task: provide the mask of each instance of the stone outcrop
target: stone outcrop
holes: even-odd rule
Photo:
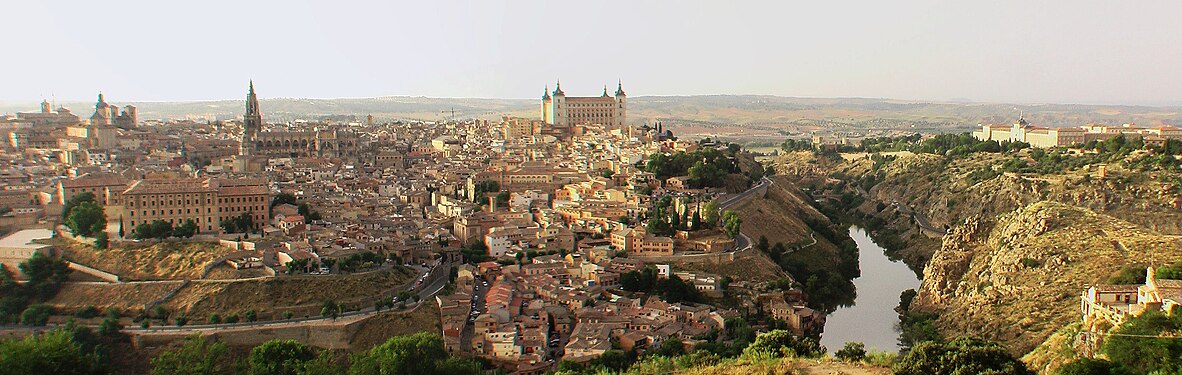
[[[999,341],[1017,355],[1028,352],[1058,329],[1077,320],[1079,292],[1088,285],[1104,283],[1127,264],[1167,264],[1182,258],[1182,248],[1177,241],[1119,219],[1084,208],[1044,200],[991,220],[981,217],[971,217],[947,235],[925,270],[921,288],[912,306],[912,310],[939,314],[936,326],[947,336],[969,335]]]

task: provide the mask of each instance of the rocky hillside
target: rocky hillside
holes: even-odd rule
[[[965,158],[948,160],[939,155],[902,153],[892,160],[877,162],[867,159],[844,163],[838,173],[858,177],[863,181],[868,181],[867,176],[874,176],[872,181],[863,183],[874,200],[881,202],[900,202],[925,215],[934,226],[951,226],[970,216],[991,216],[1009,212],[1037,201],[1050,200],[1103,212],[1167,234],[1182,234],[1182,211],[1178,210],[1181,200],[1177,182],[1124,168],[1119,164],[1107,164],[1102,178],[1099,165],[1056,173],[1001,173],[999,166],[1013,158],[1028,160],[1029,150],[1014,155],[981,153]]]
[[[1182,257],[1182,247],[1176,237],[1163,235],[1124,220],[1088,209],[1056,202],[1040,201],[992,220],[987,216],[973,216],[951,230],[925,269],[922,286],[911,310],[939,314],[936,327],[947,336],[968,335],[1002,342],[1017,356],[1029,352],[1057,330],[1079,319],[1078,304],[1079,293],[1086,285],[1102,283],[1127,264],[1168,264]]]

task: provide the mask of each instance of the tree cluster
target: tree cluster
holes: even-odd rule
[[[690,152],[681,151],[673,154],[655,153],[651,155],[645,163],[643,169],[654,174],[661,180],[676,176],[690,176],[689,185],[694,188],[721,187],[725,185],[727,175],[739,172],[738,166],[730,156],[713,148],[705,148]]]
[[[157,239],[164,240],[172,237],[181,238],[189,238],[195,235],[199,228],[193,220],[186,220],[182,225],[174,227],[171,222],[160,220],[155,220],[149,223],[143,223],[136,226],[132,233],[133,238],[138,239]]]
[[[30,325],[44,325],[53,310],[47,305],[39,304],[54,297],[60,289],[61,285],[72,271],[64,259],[48,257],[39,252],[20,264],[18,267],[28,280],[24,283],[17,283],[13,274],[6,268],[0,266],[0,324],[7,324],[19,321],[23,324]]]
[[[1139,316],[1131,318],[1123,324],[1115,329],[1115,335],[1107,336],[1101,349],[1115,366],[1133,373],[1166,373],[1170,374],[1182,372],[1182,342],[1175,334],[1182,330],[1182,311],[1176,311],[1172,314],[1166,314],[1156,311],[1149,311]]]
[[[632,271],[622,274],[620,278],[621,288],[627,291],[659,294],[664,300],[671,303],[682,302],[701,302],[705,299],[692,283],[683,281],[676,275],[670,275],[666,278],[660,278],[657,271],[654,267],[646,267],[638,271]]]
[[[83,192],[72,197],[63,207],[63,221],[74,236],[93,237],[100,233],[104,232],[107,222],[107,218],[101,205],[95,200],[95,196],[91,193],[87,192]]]
[[[1031,375],[1035,373],[1029,370],[1024,363],[1007,352],[1005,348],[995,343],[964,337],[959,337],[947,343],[932,341],[922,342],[911,348],[911,350],[893,366],[893,373],[899,375],[938,375],[971,374],[1023,375]]]
[[[254,216],[251,212],[245,212],[238,216],[230,219],[221,220],[220,225],[224,233],[249,233],[255,229]],[[308,221],[308,216],[305,216],[305,221]]]

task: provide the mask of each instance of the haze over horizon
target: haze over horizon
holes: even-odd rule
[[[354,98],[388,96],[530,99],[560,78],[568,95],[593,96],[620,80],[632,96],[743,94],[795,97],[848,97],[932,101],[1162,105],[1182,105],[1182,71],[1168,67],[1182,56],[1182,25],[1174,21],[1182,3],[1163,1],[1138,2],[1135,7],[1123,3],[1054,1],[1031,4],[1017,1],[966,4],[929,1],[894,3],[825,4],[768,2],[745,6],[704,2],[606,2],[592,6],[543,2],[442,2],[391,4],[373,1],[345,1],[328,4],[303,1],[161,3],[144,1],[68,2],[47,1],[11,3],[8,21],[0,28],[9,38],[9,50],[20,55],[7,61],[8,76],[0,90],[0,101],[29,101],[52,97],[60,101],[90,101],[99,90],[114,102],[241,99],[248,79],[254,79],[261,98]]]

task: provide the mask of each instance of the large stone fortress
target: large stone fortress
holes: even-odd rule
[[[559,82],[552,94],[547,87],[541,102],[541,117],[545,123],[562,127],[576,125],[598,124],[613,128],[622,128],[626,123],[626,95],[622,89],[622,83],[618,83],[617,89],[614,97],[608,95],[607,87],[605,86],[602,95],[597,97],[567,97],[562,90]]]
[[[262,131],[263,122],[258,100],[251,81],[243,121],[243,130],[239,152],[241,156],[289,157],[356,157],[358,150],[358,136],[353,131],[315,128],[307,131],[275,130]]]

